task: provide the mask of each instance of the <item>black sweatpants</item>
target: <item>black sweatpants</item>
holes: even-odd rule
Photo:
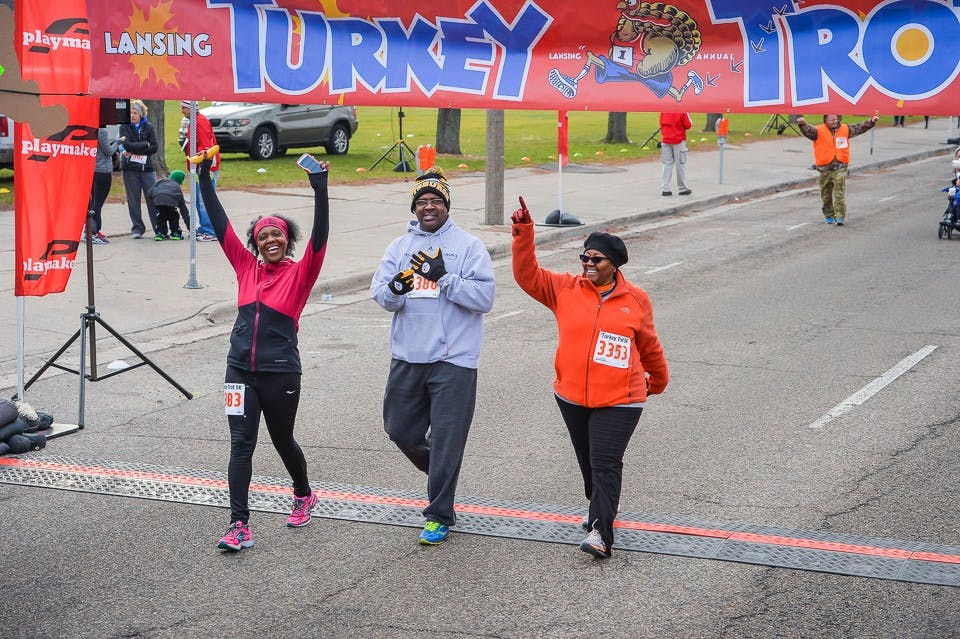
[[[613,525],[620,500],[622,482],[623,456],[641,415],[643,407],[616,407],[590,408],[570,403],[556,396],[557,403],[569,433],[583,478],[585,494],[589,501],[589,522],[600,534],[609,552],[614,542]]]
[[[231,437],[230,458],[228,468],[228,479],[231,509],[230,521],[249,521],[248,495],[252,472],[252,457],[256,446],[260,417],[262,413],[273,444],[280,456],[293,482],[294,494],[300,497],[308,496],[311,492],[305,458],[299,445],[293,437],[294,425],[300,397],[301,373],[253,373],[228,365],[224,383],[241,383],[245,385],[244,415],[227,415]]]
[[[456,489],[468,435],[474,413],[477,389],[477,370],[461,367],[445,362],[416,364],[392,359],[385,394],[383,408],[384,428],[389,437],[417,468],[428,475],[427,487],[428,505],[423,511],[425,518],[449,526],[456,525],[456,515],[454,506]]]

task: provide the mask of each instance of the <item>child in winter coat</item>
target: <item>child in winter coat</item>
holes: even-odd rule
[[[178,219],[178,209],[189,231],[190,223],[190,215],[180,186],[185,178],[185,172],[176,170],[171,173],[169,178],[162,178],[155,183],[147,193],[157,210],[158,228],[155,238],[156,242],[168,239],[182,240],[183,236]]]

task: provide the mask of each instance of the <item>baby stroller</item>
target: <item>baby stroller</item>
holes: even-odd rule
[[[960,177],[956,177],[951,182],[951,186],[942,190],[947,193],[947,207],[939,224],[938,231],[938,239],[951,239],[954,231],[960,231],[960,190],[957,186]],[[955,171],[960,171],[960,160],[954,160],[953,163]],[[960,176],[960,173],[955,174]]]

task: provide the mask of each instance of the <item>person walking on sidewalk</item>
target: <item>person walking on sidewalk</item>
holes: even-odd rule
[[[119,140],[110,138],[107,128],[101,126],[98,130],[98,145],[93,178],[89,208],[93,212],[92,219],[88,221],[91,225],[92,244],[109,244],[106,235],[102,231],[102,208],[109,194],[112,185],[113,157],[119,147]]]
[[[211,181],[215,190],[217,184],[221,158],[217,141],[212,129],[212,126],[207,117],[198,111],[196,113],[196,148],[198,155],[216,146],[218,150],[212,158],[211,175]],[[197,195],[197,210],[199,221],[196,235],[197,241],[217,241],[201,192]],[[190,119],[191,111],[191,102],[185,100],[180,102],[181,112],[185,118]],[[189,141],[185,145],[184,152],[189,156]],[[189,170],[189,160],[187,168]]]
[[[135,99],[130,102],[130,122],[121,125],[120,132],[122,148],[121,159],[121,169],[132,227],[131,230],[133,239],[140,239],[146,231],[142,216],[141,197],[145,198],[152,231],[155,235],[157,228],[157,211],[147,194],[155,182],[154,155],[160,150],[154,127],[147,119],[147,107],[141,100]]]
[[[628,262],[628,252],[621,237],[596,231],[587,237],[580,259],[582,274],[553,272],[540,267],[536,258],[533,220],[521,197],[521,207],[512,214],[512,265],[515,280],[522,290],[554,312],[558,330],[558,344],[555,357],[554,396],[574,448],[590,507],[584,525],[590,532],[580,545],[580,550],[600,558],[610,557],[614,541],[613,524],[620,505],[624,452],[636,428],[649,395],[662,394],[669,382],[669,371],[655,327],[651,303],[646,291],[627,281],[620,268]]]
[[[495,287],[492,259],[482,241],[458,227],[449,216],[450,187],[442,171],[432,168],[415,180],[411,208],[417,219],[409,222],[406,234],[390,242],[371,282],[371,297],[384,309],[392,313],[390,340],[391,361],[383,403],[384,429],[388,436],[418,469],[427,474],[427,496],[429,503],[423,511],[426,521],[418,542],[424,545],[442,544],[457,521],[454,506],[455,492],[476,400],[479,358],[483,337],[483,316],[492,309]]]
[[[819,183],[823,214],[825,223],[834,224],[839,227],[844,226],[847,211],[845,199],[845,188],[850,158],[850,139],[859,135],[873,128],[878,120],[877,114],[861,123],[848,125],[842,122],[842,116],[834,114],[823,115],[823,123],[815,127],[811,125],[802,117],[797,118],[797,122],[803,135],[813,141],[813,148],[815,167],[819,174]]]
[[[689,195],[693,191],[687,186],[686,175],[687,149],[686,140],[686,133],[692,126],[692,121],[688,113],[660,113],[662,180],[662,196],[668,196],[672,195],[671,185],[673,172],[676,166],[677,187],[679,195]]]
[[[218,241],[238,280],[238,316],[231,334],[224,388],[225,406],[231,438],[228,477],[230,500],[230,527],[218,543],[220,549],[237,550],[254,546],[249,521],[248,495],[252,472],[252,461],[262,412],[271,439],[293,481],[293,506],[286,525],[296,528],[308,524],[318,497],[310,487],[305,457],[293,434],[300,395],[302,370],[297,337],[299,319],[323,264],[329,235],[328,164],[323,164],[323,171],[308,174],[308,179],[314,193],[314,214],[313,227],[304,256],[299,262],[292,259],[295,242],[301,238],[296,223],[280,215],[266,215],[253,220],[247,232],[246,247],[235,233],[213,187],[210,170],[213,163],[209,157],[201,162],[198,179]]]
[[[161,178],[153,185],[148,195],[158,210],[158,231],[155,237],[156,241],[171,239],[176,240],[183,240],[183,234],[180,227],[178,219],[181,215],[189,231],[189,212],[180,186],[186,177],[183,171],[176,170],[171,173],[169,178]]]

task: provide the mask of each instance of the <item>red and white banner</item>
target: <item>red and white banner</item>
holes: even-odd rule
[[[16,122],[15,127],[15,289],[16,296],[39,296],[63,291],[71,275],[88,206],[97,149],[97,131],[99,123],[99,99],[79,96],[88,92],[90,65],[90,49],[85,0],[18,0],[15,11],[17,33],[21,38],[18,47],[22,79],[37,81],[43,105],[62,104],[68,111],[68,125],[63,130],[45,138],[34,137],[27,123]]]
[[[88,0],[93,62],[92,93],[104,96],[126,95],[144,98],[507,109],[795,113],[808,112],[955,115],[960,94],[960,2],[949,0],[784,0],[710,0],[667,2],[609,0],[590,7],[568,0],[300,0]]]

